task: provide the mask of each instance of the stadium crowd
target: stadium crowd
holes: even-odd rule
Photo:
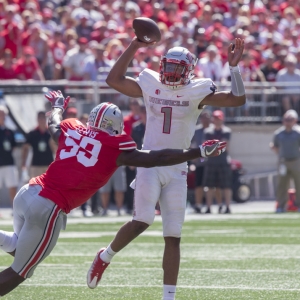
[[[196,72],[198,77],[209,77],[216,81],[227,81],[229,76],[227,64],[227,47],[234,37],[242,37],[245,41],[245,50],[240,67],[244,81],[283,81],[300,78],[300,0],[283,1],[279,0],[245,0],[231,1],[217,0],[201,1],[191,0],[161,1],[145,0],[127,1],[67,0],[57,1],[17,0],[0,0],[0,79],[32,79],[41,80],[46,79],[93,80],[103,80],[102,68],[110,68],[134,36],[132,20],[137,17],[150,17],[158,23],[163,37],[161,42],[152,47],[138,51],[131,67],[141,68],[148,67],[158,71],[160,56],[169,48],[178,45],[186,47],[199,58]],[[294,70],[287,75],[286,67],[293,65]]]

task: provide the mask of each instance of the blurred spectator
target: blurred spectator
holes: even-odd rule
[[[285,61],[288,54],[289,53],[285,50],[280,50],[277,54],[275,50],[274,52],[274,46],[275,48],[277,44],[274,44],[273,47],[272,52],[277,56],[277,60],[274,62],[273,67],[277,69],[279,71],[284,68],[285,68]]]
[[[78,111],[77,111],[76,107],[72,107],[70,106],[66,109],[64,119],[75,118],[77,118]]]
[[[206,50],[208,46],[208,43],[205,34],[205,29],[203,28],[199,28],[195,34],[196,47],[195,52],[196,57],[199,58]]]
[[[147,53],[146,49],[142,48],[138,49],[133,60],[132,59],[132,64],[133,68],[135,68],[136,72],[136,76],[137,74],[137,77],[141,70],[147,68],[147,63],[145,61]]]
[[[195,174],[195,204],[194,208],[197,213],[201,213],[201,209],[203,204],[204,190],[203,180],[204,178],[204,172],[206,161],[207,160],[203,158],[199,158],[191,162],[194,163],[196,167]],[[197,146],[202,144],[205,140],[204,135],[204,130],[210,126],[211,126],[210,121],[211,123],[211,115],[210,111],[206,110],[203,110],[199,117],[200,122],[199,123],[196,127],[195,133],[192,139],[191,143],[191,147],[197,147]]]
[[[205,29],[209,28],[213,23],[212,17],[213,13],[212,7],[209,5],[205,5],[203,9],[203,11],[202,15],[199,19],[199,23],[200,27],[204,28]]]
[[[228,40],[232,40],[233,38],[233,37],[231,33],[227,27],[223,26],[223,16],[220,14],[214,14],[212,17],[213,24],[207,28],[205,33],[207,37],[208,37],[212,36],[215,32],[218,36],[220,41]]]
[[[137,149],[142,149],[144,137],[146,126],[146,120],[147,122],[146,113],[146,108],[143,104],[140,106],[139,119],[139,120],[134,123],[133,122],[131,136],[136,143],[137,145]]]
[[[31,24],[32,25],[34,23],[35,19],[34,15],[28,10],[24,10],[21,15],[23,23],[23,32],[25,32],[29,30]]]
[[[47,35],[51,36],[56,28],[57,26],[57,25],[53,20],[52,22],[53,15],[52,10],[49,8],[44,8],[42,11],[42,19],[40,23],[39,22],[41,30],[43,30]]]
[[[279,71],[275,68],[273,66],[275,58],[275,57],[273,53],[269,53],[266,59],[264,64],[263,64],[261,68],[261,72],[263,73],[266,80],[266,81],[270,82],[274,82],[276,79],[276,75],[278,72]]]
[[[64,43],[62,41],[62,33],[60,28],[56,28],[54,31],[53,37],[49,42],[49,49],[51,54],[51,58],[53,62],[51,66],[51,70],[52,78],[55,80],[62,79],[63,73],[63,69],[62,65],[63,59],[66,53],[66,47]]]
[[[137,98],[131,98],[130,97],[129,102],[130,113],[124,117],[124,132],[125,130],[126,134],[131,135],[132,127],[133,123],[134,123],[140,119],[140,108],[143,104],[141,99]]]
[[[220,81],[220,80],[222,76],[222,64],[220,56],[219,56],[217,47],[213,45],[210,45],[206,50],[206,56],[200,59],[198,64],[199,64],[198,68],[199,67],[201,74],[202,72],[202,77],[206,78],[210,78],[214,81]]]
[[[288,190],[290,182],[290,179],[293,179],[296,191],[296,205],[300,212],[300,130],[298,125],[297,127],[298,115],[295,110],[288,110],[283,116],[282,123],[283,121],[283,126],[276,130],[274,133],[273,141],[270,145],[271,149],[273,149],[278,156],[278,173],[277,200],[278,206],[276,212],[278,213],[285,212],[286,206],[285,208],[288,198]]]
[[[82,6],[77,8],[72,12],[71,17],[76,20],[79,20],[81,15],[86,13],[87,11],[88,15],[88,21],[90,21],[93,26],[94,24],[94,23],[98,21],[103,20],[103,15],[98,11],[94,10],[93,5],[93,0],[82,0],[81,5]]]
[[[69,29],[65,31],[64,34],[63,40],[66,46],[66,51],[68,51],[77,47],[77,41],[78,37],[74,29]]]
[[[84,68],[84,80],[89,80],[94,81],[105,82],[105,80],[108,74],[109,70],[112,66],[111,62],[104,56],[105,48],[102,44],[97,44],[93,50],[94,55],[90,56],[89,56],[85,59]]]
[[[195,25],[191,22],[191,18],[189,12],[183,12],[181,16],[181,30],[188,33],[188,37],[192,37],[193,33],[194,33],[194,29]]]
[[[265,78],[263,74],[258,67],[257,63],[256,62],[253,58],[250,52],[245,51],[243,54],[241,63],[239,65],[244,82],[261,81],[265,81]]]
[[[40,67],[48,79],[49,79],[49,75],[47,74],[49,71],[49,67],[48,54],[49,50],[47,40],[48,39],[46,35],[42,32],[39,24],[31,24],[29,30],[23,33],[22,36],[22,46],[26,48],[26,47],[30,47],[34,50],[34,55],[38,62]]]
[[[265,44],[266,40],[267,37],[269,33],[272,33],[274,41],[282,41],[283,37],[281,33],[278,30],[278,25],[276,20],[268,18],[265,23],[265,29],[260,32],[259,35],[259,40],[258,40],[260,44]]]
[[[84,37],[88,39],[89,41],[91,33],[93,31],[93,27],[91,23],[88,19],[89,19],[89,15],[87,11],[82,11],[79,15],[79,23],[76,27],[76,32],[79,37]]]
[[[224,115],[221,110],[217,110],[213,112],[213,126],[209,127],[204,130],[204,140],[210,140],[217,139],[221,141],[226,141],[227,143],[226,151],[217,157],[208,158],[206,163],[204,175],[204,181],[203,185],[208,188],[206,195],[206,199],[207,209],[204,213],[212,213],[210,208],[213,201],[214,191],[215,188],[215,196],[219,209],[218,208],[219,213],[222,213],[222,191],[224,191],[224,195],[226,208],[224,213],[230,213],[230,204],[232,196],[232,182],[231,175],[230,158],[228,154],[229,142],[231,135],[231,129],[224,125]]]
[[[45,79],[41,69],[36,58],[34,56],[34,50],[30,47],[25,47],[23,51],[23,55],[21,59],[19,59],[16,65],[15,72],[17,76],[18,79],[23,80],[27,80],[31,79],[38,80],[43,80]]]
[[[75,48],[68,51],[65,56],[63,61],[63,65],[65,69],[66,73],[66,78],[70,80],[76,81],[80,81],[83,80],[84,72],[84,63],[85,59],[92,53],[87,49],[87,45],[88,41],[86,38],[83,37],[78,39],[78,47]]]
[[[106,38],[107,38],[107,33],[106,26],[107,28],[107,23],[102,21],[98,21],[100,22],[95,23],[93,27],[93,30],[90,35],[92,40],[94,40],[98,42],[99,43]]]
[[[126,134],[131,135],[132,133],[132,129],[134,123],[135,125],[137,121],[140,120],[141,114],[141,108],[143,104],[141,100],[137,98],[130,98],[129,103],[130,113],[124,117],[124,130]],[[126,173],[127,189],[125,193],[125,201],[127,209],[127,214],[132,214],[133,205],[134,191],[133,189],[128,186],[134,179],[136,175],[136,168],[134,167],[126,166],[125,171]]]
[[[37,122],[38,124],[36,128],[28,133],[26,137],[26,141],[22,147],[22,169],[25,170],[27,169],[26,164],[30,148],[32,148],[33,153],[29,173],[30,177],[35,177],[45,173],[48,167],[53,161],[53,153],[55,153],[56,149],[54,145],[54,141],[52,140],[47,127],[47,122],[45,112],[41,111],[37,113]]]
[[[1,189],[3,182],[8,189],[11,202],[12,203],[17,191],[18,183],[18,173],[15,164],[13,156],[13,151],[16,146],[16,143],[13,131],[5,127],[5,119],[8,112],[7,108],[0,104],[0,187]]]
[[[114,191],[114,197],[117,208],[118,216],[122,215],[121,214],[121,209],[123,205],[124,199],[124,194],[126,190],[126,178],[125,167],[121,165],[115,172],[105,185],[99,190],[100,192],[102,204],[103,211],[102,212],[102,216],[106,216],[109,204],[112,188]]]
[[[148,68],[154,71],[159,73],[160,67],[160,58],[156,56],[152,56],[148,64]]]
[[[296,87],[296,83],[300,81],[300,70],[296,69],[297,60],[295,56],[291,54],[289,54],[285,59],[285,68],[281,70],[277,73],[276,80],[278,82],[295,83],[295,87],[292,86],[282,87],[287,90],[289,89],[293,89]],[[288,94],[290,95],[283,96],[282,102],[284,111],[289,110],[287,109],[293,108],[299,111],[300,107],[299,104],[300,96],[297,94]]]
[[[223,25],[227,27],[228,28],[235,26],[235,25],[237,21],[239,8],[238,3],[235,2],[231,2],[229,5],[229,12],[225,12],[224,14]]]
[[[15,6],[13,5],[7,5],[5,8],[5,12],[4,17],[0,22],[1,33],[0,34],[0,50],[2,51],[1,56],[2,58],[2,55],[3,51],[7,49],[11,50],[14,59],[15,58],[16,58],[18,54],[18,50],[19,42],[20,31],[17,23],[14,17],[15,17]]]
[[[107,58],[111,61],[112,64],[116,63],[115,62],[119,57],[122,51],[124,50],[122,44],[120,40],[116,39],[111,39],[108,43],[106,47]]]
[[[4,55],[3,58],[0,62],[0,79],[4,80],[15,79],[17,78],[15,71],[15,65],[13,62],[12,54],[11,50],[7,49],[4,51]]]

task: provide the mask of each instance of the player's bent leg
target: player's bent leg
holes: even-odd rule
[[[38,264],[44,260],[51,252],[56,244],[60,231],[66,225],[66,216],[55,203],[38,195],[40,188],[39,186],[27,186],[27,190],[22,194],[23,212],[24,224],[19,234],[16,247],[15,258],[11,267],[15,272],[24,278],[28,278],[32,276],[34,271]],[[21,209],[17,212],[21,215],[22,211]]]
[[[96,255],[92,264],[87,274],[87,283],[88,287],[92,289],[96,288],[100,281],[104,272],[110,263],[110,262],[114,255],[122,249],[149,227],[149,225],[145,223],[133,220],[123,225],[117,233],[114,239],[110,245],[106,248],[101,248]]]
[[[18,274],[10,267],[0,272],[0,296],[3,296],[10,292],[14,289],[26,279],[24,278]]]
[[[109,246],[100,250],[97,254],[87,274],[87,285],[91,288],[95,288],[99,283],[105,270],[110,262],[113,256],[149,227],[153,222],[155,217],[155,205],[159,197],[160,191],[160,183],[155,168],[149,169],[138,168],[135,186],[134,201],[134,206],[135,210],[133,220],[127,223],[122,226]]]

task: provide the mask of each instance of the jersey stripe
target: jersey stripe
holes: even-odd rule
[[[131,142],[127,142],[119,143],[119,145],[124,145],[128,144],[135,143],[134,141],[129,141]]]
[[[46,227],[43,236],[36,249],[29,260],[24,266],[19,273],[19,275],[25,278],[32,267],[39,263],[47,249],[51,241],[56,222],[57,219],[61,210],[57,205],[55,205],[48,219]]]
[[[98,128],[100,128],[99,125],[101,124],[103,116],[104,116],[106,110],[109,108],[110,104],[108,103],[104,103],[100,110],[98,112],[95,123],[94,123],[95,125],[94,126]]]
[[[137,148],[134,146],[130,146],[132,147],[120,147],[119,150],[128,150],[132,149],[133,150]]]

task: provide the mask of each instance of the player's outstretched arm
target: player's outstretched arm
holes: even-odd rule
[[[224,152],[226,148],[226,142],[221,142],[217,140],[211,140],[207,141],[197,148],[185,150],[170,149],[156,150],[136,150],[129,152],[122,152],[117,159],[117,165],[123,165],[148,168],[158,166],[168,166],[177,164],[191,160],[201,157],[212,157],[217,156]]]
[[[66,99],[62,94],[61,91],[52,91],[45,95],[45,96],[47,100],[51,102],[52,108],[48,121],[48,129],[50,134],[52,138],[55,142],[57,145],[61,133],[60,124],[63,118],[63,116],[62,115],[65,109],[68,105],[70,99],[69,95]]]
[[[135,79],[127,76],[125,76],[127,69],[129,64],[133,58],[137,50],[142,47],[146,47],[153,44],[155,43],[152,43],[149,44],[138,41],[137,38],[134,38],[131,43],[128,47],[121,55],[112,68],[106,80],[106,82],[108,85],[121,93],[134,98],[142,97],[142,91],[140,87],[137,83]]]
[[[238,37],[235,41],[235,45],[230,44],[228,48],[228,59],[231,76],[231,92],[225,91],[218,92],[213,94],[211,94],[206,97],[201,101],[201,105],[208,105],[222,107],[234,107],[244,105],[246,101],[245,89],[241,75],[238,65],[243,53],[244,47],[244,41]]]

